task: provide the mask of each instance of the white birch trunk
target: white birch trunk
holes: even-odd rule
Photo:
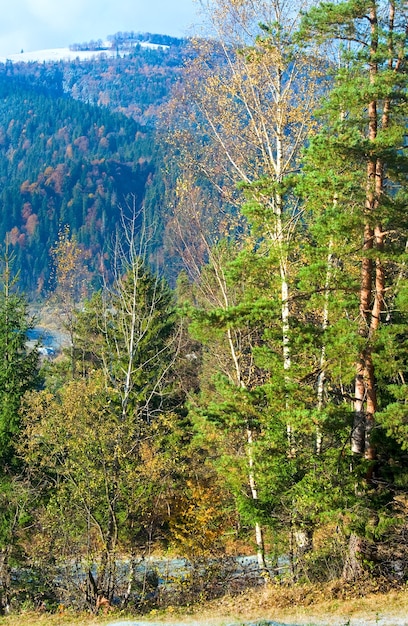
[[[324,300],[322,323],[322,329],[323,333],[327,329],[329,320],[329,291],[333,266],[333,254],[329,251],[327,261],[327,266],[325,283]],[[319,373],[317,381],[317,404],[318,414],[322,411],[324,403],[324,390],[326,375],[325,367],[326,351],[326,345],[323,343],[321,350],[319,365]],[[318,422],[316,425],[316,452],[319,456],[322,451],[322,432]],[[329,242],[329,250],[332,248],[332,241]]]
[[[252,500],[258,502],[258,493],[255,475],[254,458],[253,452],[254,444],[254,438],[252,429],[248,425],[246,430],[247,444],[248,482]],[[265,582],[271,581],[265,558],[265,554],[264,535],[262,527],[259,522],[255,522],[254,531],[255,529],[255,537],[257,548],[257,556],[258,564]],[[245,385],[242,374],[239,356],[234,341],[231,329],[228,329],[226,333],[231,356],[235,370],[235,383],[240,389],[245,389]],[[221,292],[225,309],[227,309],[230,305],[227,288],[223,273],[221,267],[217,265],[216,261],[213,256],[212,259],[218,284]]]

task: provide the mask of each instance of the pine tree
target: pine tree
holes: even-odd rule
[[[400,2],[369,0],[365,2],[322,3],[305,15],[301,35],[338,44],[342,62],[335,76],[333,89],[322,110],[323,130],[311,142],[306,158],[304,191],[309,214],[310,259],[315,275],[308,269],[309,294],[315,285],[320,297],[313,297],[321,312],[321,385],[326,385],[326,398],[330,404],[336,399],[353,399],[354,415],[350,438],[356,482],[362,471],[366,483],[354,490],[361,495],[355,504],[360,511],[355,529],[364,534],[361,511],[365,508],[365,519],[371,523],[391,496],[385,487],[384,476],[388,444],[378,421],[379,408],[388,402],[386,369],[388,378],[397,378],[397,371],[391,367],[384,368],[384,346],[396,332],[392,329],[405,309],[395,310],[395,304],[405,281],[404,258],[407,227],[404,186],[407,173],[406,142],[406,40],[407,8]],[[345,576],[357,576],[362,562],[356,556],[356,550],[362,550],[359,538],[352,534],[349,555],[344,572]],[[350,346],[340,359],[343,344]],[[320,285],[316,285],[316,272],[320,274]]]
[[[331,103],[336,107],[337,122],[332,128],[337,139],[338,151],[365,170],[360,185],[361,192],[360,225],[364,252],[361,258],[359,301],[359,318],[360,352],[356,366],[355,407],[356,419],[352,437],[352,449],[357,454],[365,454],[367,458],[375,458],[375,451],[370,441],[370,435],[378,405],[372,349],[375,335],[386,315],[387,263],[385,255],[392,244],[389,229],[397,227],[396,216],[398,183],[404,170],[404,140],[406,117],[405,91],[406,87],[406,30],[407,10],[402,3],[393,1],[383,2],[373,0],[361,3],[343,2],[338,4],[324,3],[311,11],[304,21],[304,30],[309,34],[348,42],[351,46],[344,55],[345,63],[337,77],[337,84],[331,95]]]

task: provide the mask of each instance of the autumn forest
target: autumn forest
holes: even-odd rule
[[[205,31],[189,39],[122,32],[108,38],[116,53],[83,60],[0,64],[0,568],[0,614],[31,608],[55,613],[62,606],[93,613],[113,607],[136,613],[234,594],[252,586],[334,583],[389,591],[408,582],[408,302],[407,7],[403,0],[338,0],[334,2],[211,0],[202,4]],[[44,356],[40,342],[28,341],[46,309],[64,338],[61,350]]]

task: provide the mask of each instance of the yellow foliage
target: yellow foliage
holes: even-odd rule
[[[216,485],[201,485],[197,480],[189,479],[186,483],[186,490],[176,504],[175,510],[170,520],[170,528],[175,541],[182,546],[184,552],[191,557],[207,557],[223,550],[222,539],[223,532],[229,527],[230,521],[227,517],[222,497]]]

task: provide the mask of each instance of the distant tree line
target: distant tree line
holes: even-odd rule
[[[108,48],[101,38],[97,40],[92,40],[88,42],[70,44],[69,49],[72,51],[99,51],[108,49]]]

